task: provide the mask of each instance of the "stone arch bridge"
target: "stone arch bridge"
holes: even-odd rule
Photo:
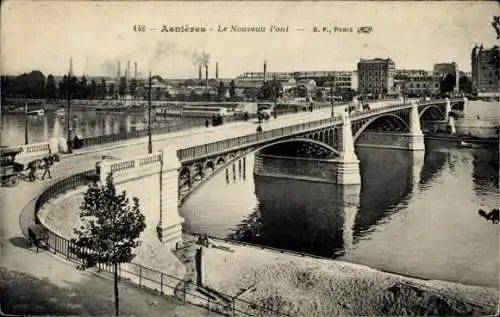
[[[156,232],[161,241],[169,243],[181,241],[181,225],[183,220],[178,213],[178,206],[196,187],[200,185],[218,170],[254,151],[257,151],[254,173],[266,173],[265,164],[256,159],[282,155],[295,157],[315,166],[323,163],[331,182],[344,185],[361,183],[358,160],[354,150],[355,146],[371,146],[404,149],[414,151],[424,150],[423,136],[420,125],[420,120],[446,120],[453,107],[466,110],[468,100],[464,99],[436,100],[393,105],[336,116],[320,120],[285,126],[263,132],[237,136],[215,142],[179,149],[173,147],[165,148],[156,153],[117,161],[101,162],[97,168],[101,183],[109,172],[112,172],[116,183],[120,188],[146,196],[144,200],[154,202],[152,209],[147,212],[150,226],[156,226]],[[158,188],[145,193],[144,188],[158,182]],[[317,175],[316,180],[324,180],[324,175]],[[322,165],[318,170],[324,170]]]
[[[449,112],[453,109],[466,110],[467,100],[459,99],[451,100],[435,100],[409,104],[401,104],[360,112],[351,113],[348,117],[337,116],[332,118],[246,135],[211,143],[178,150],[177,154],[182,165],[179,171],[179,185],[181,202],[189,192],[217,170],[251,152],[258,151],[268,154],[325,159],[341,160],[347,156],[355,160],[352,156],[353,145],[414,150],[424,150],[422,131],[420,127],[420,121],[447,121]]]

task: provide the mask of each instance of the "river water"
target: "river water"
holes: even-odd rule
[[[215,175],[191,195],[181,207],[181,215],[186,219],[185,227],[189,232],[204,233],[221,238],[230,238],[257,244],[365,264],[380,269],[424,278],[448,280],[473,285],[498,286],[499,248],[500,225],[488,222],[477,213],[480,208],[487,211],[499,207],[499,155],[497,146],[466,148],[445,141],[428,140],[425,151],[413,153],[408,151],[370,148],[356,148],[360,164],[362,186],[340,186],[329,184],[253,176],[254,155],[250,154],[225,170]],[[489,108],[476,107],[478,114],[489,117],[496,112]]]
[[[71,110],[71,128],[77,134],[83,137],[90,137],[146,129],[148,118],[147,113],[122,114],[118,113],[101,113],[90,110]],[[34,143],[43,142],[48,140],[52,137],[67,137],[67,123],[65,115],[59,116],[53,111],[48,111],[45,115],[37,117],[29,117],[27,122],[28,126],[28,143]],[[1,144],[11,146],[24,144],[25,140],[25,116],[22,114],[7,114],[2,116],[1,120],[2,128],[2,135]],[[204,124],[204,119],[194,118],[183,118],[167,117],[152,114],[152,124],[162,126],[173,126],[181,124],[198,123],[200,126]]]

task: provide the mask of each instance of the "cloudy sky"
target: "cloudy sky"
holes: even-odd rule
[[[196,56],[204,52],[208,54],[211,77],[218,60],[221,77],[233,77],[246,71],[261,71],[263,60],[268,60],[268,71],[331,70],[354,70],[360,58],[391,57],[399,68],[431,69],[434,62],[457,61],[461,70],[470,71],[470,51],[475,43],[483,43],[488,48],[496,42],[496,35],[491,24],[493,15],[500,15],[498,4],[494,2],[320,2],[186,2],[146,2],[34,1],[6,0],[1,11],[1,42],[0,65],[3,74],[15,74],[37,69],[47,74],[67,73],[70,55],[73,59],[76,75],[84,73],[97,76],[115,74],[117,59],[125,66],[127,61],[138,61],[140,73],[146,74],[148,69],[167,78],[197,77]],[[173,26],[178,25],[203,26],[214,30],[203,33],[165,33],[158,31],[163,25]],[[217,32],[218,26],[266,26],[266,33]],[[313,26],[353,28],[354,33],[313,33]],[[288,26],[290,32],[282,33],[268,32],[271,25]],[[133,32],[135,23],[158,29],[144,32]],[[368,34],[359,34],[355,31],[361,26],[371,26],[374,31]]]

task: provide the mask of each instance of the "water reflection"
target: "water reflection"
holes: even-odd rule
[[[84,137],[92,137],[107,134],[120,133],[125,131],[129,132],[135,127],[140,130],[146,128],[147,119],[147,115],[142,114],[106,113],[101,113],[93,111],[72,110],[70,119],[71,128],[74,132]],[[30,117],[28,120],[28,138],[30,143],[42,142],[54,137],[67,135],[67,114],[59,115],[48,109],[46,113],[43,117]],[[12,114],[8,114],[1,117],[1,122],[3,129],[2,144],[13,145],[24,144],[24,140],[25,120],[24,115]],[[159,117],[152,117],[152,125],[171,126],[183,123],[197,123],[202,124],[204,120],[197,118],[169,118],[157,116]]]
[[[372,227],[381,221],[386,217],[402,208],[414,189],[413,186],[414,160],[412,152],[399,150],[388,150],[372,148],[358,148],[357,154],[360,161],[360,165],[362,184],[360,203],[360,209],[357,214],[354,226],[355,236],[355,240],[359,239],[370,232]],[[421,160],[417,160],[417,173],[416,179],[420,178]]]
[[[316,183],[296,180],[282,179],[258,176],[254,176],[255,192],[258,202],[253,211],[239,224],[235,227],[229,237],[237,240],[323,256],[333,257],[343,253],[345,242],[349,248],[352,243],[352,225],[359,200],[360,186],[337,186],[332,184]]]
[[[498,163],[499,153],[498,149],[483,148],[472,149],[473,176],[474,188],[476,193],[483,194],[486,192],[490,192],[497,193],[499,186],[499,165]]]

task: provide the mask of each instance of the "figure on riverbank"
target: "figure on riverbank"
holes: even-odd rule
[[[498,223],[500,219],[500,213],[499,209],[494,208],[491,212],[487,213],[487,212],[481,209],[479,209],[478,214],[482,217],[486,219],[488,221],[492,220],[492,223]]]
[[[205,125],[208,129],[209,125],[209,122],[207,118],[205,121]]]

